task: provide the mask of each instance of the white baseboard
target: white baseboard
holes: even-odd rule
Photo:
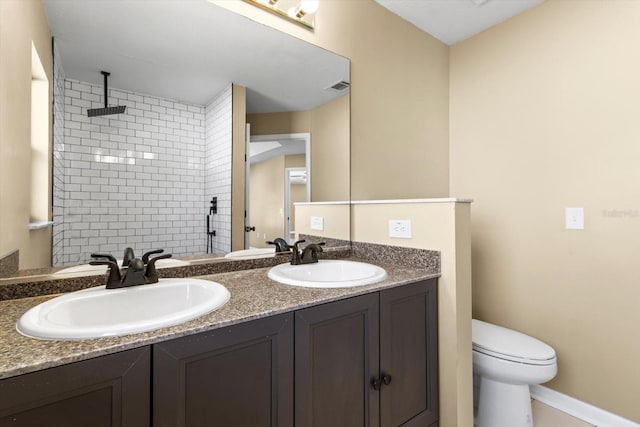
[[[530,388],[532,398],[582,420],[598,427],[640,427],[640,424],[634,422],[569,396],[540,385],[531,385]]]

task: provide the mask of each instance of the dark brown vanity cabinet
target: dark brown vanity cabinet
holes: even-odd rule
[[[181,338],[154,345],[153,364],[153,425],[157,427],[180,427],[219,426],[230,427],[293,426],[293,313],[287,313]]]
[[[104,356],[10,378],[0,381],[0,427],[26,427],[137,427],[149,425],[150,389],[150,347],[145,347]]]
[[[403,426],[437,426],[438,413],[437,348],[437,295],[436,280],[430,280],[296,311],[295,323],[295,427],[348,426],[392,427]]]
[[[380,367],[381,391],[380,414],[382,427],[395,426],[415,427],[420,426],[431,426],[438,421],[438,344],[437,281],[433,279],[380,292]]]
[[[437,425],[438,408],[437,389],[437,316],[436,283],[433,279],[204,332],[143,347],[6,379],[0,381],[0,426],[45,427],[198,427],[202,426],[247,427],[341,427],[409,427]]]

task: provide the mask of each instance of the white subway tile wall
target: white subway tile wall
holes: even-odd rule
[[[205,175],[205,197],[208,204],[212,197],[217,197],[217,214],[212,216],[212,229],[216,230],[216,235],[213,239],[213,253],[229,252],[231,248],[231,186],[232,164],[232,86],[230,85],[216,97],[206,106],[206,140]]]
[[[64,263],[64,233],[66,225],[63,219],[64,209],[65,190],[64,181],[65,155],[64,136],[65,102],[64,97],[65,75],[61,65],[58,49],[54,44],[53,52],[54,58],[53,81],[53,192],[53,218],[54,224],[52,232],[52,261],[53,265],[59,265]]]
[[[62,194],[58,192],[54,204],[64,205],[61,225],[64,234],[60,256],[54,257],[54,265],[73,264],[87,262],[91,252],[114,253],[118,257],[128,245],[139,255],[148,250],[159,248],[175,255],[189,255],[203,253],[206,247],[205,216],[208,210],[209,191],[205,192],[205,159],[208,155],[205,118],[205,107],[117,89],[109,89],[109,105],[125,105],[128,109],[122,114],[87,118],[86,109],[103,107],[103,87],[67,79],[64,88],[64,142],[60,155],[64,163],[63,177],[54,178],[63,182]],[[227,139],[230,148],[231,142],[231,118],[229,118]],[[230,178],[225,191],[230,194]]]

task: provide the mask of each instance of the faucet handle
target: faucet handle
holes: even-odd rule
[[[143,254],[142,259],[142,260],[145,265],[148,264],[149,260],[149,257],[154,254],[159,254],[164,252],[164,250],[162,249],[155,249],[157,250],[152,250],[147,252]]]
[[[287,241],[282,238],[277,238],[272,241],[266,241],[267,244],[270,244],[275,245],[275,251],[278,252],[289,252],[292,247],[287,242]]]
[[[299,243],[304,243],[306,240],[303,239],[295,242],[292,247],[293,250],[292,253],[291,265],[297,265],[301,264],[300,252],[298,248]]]
[[[101,258],[105,258],[114,263],[117,264],[117,261],[115,257],[110,254],[109,254],[94,253],[90,254],[91,258],[95,258],[97,259]]]
[[[155,265],[156,261],[162,259],[171,258],[173,254],[166,254],[151,259],[147,262],[146,270],[144,274],[148,283],[157,283],[159,279],[156,269]]]
[[[107,265],[109,274],[107,281],[106,288],[111,289],[116,288],[120,286],[121,278],[120,271],[116,262],[109,260],[96,260],[89,263],[91,265]]]
[[[323,252],[322,246],[326,244],[323,242],[318,243],[312,243],[306,246],[302,252],[300,262],[303,264],[314,263],[318,263],[318,253]]]

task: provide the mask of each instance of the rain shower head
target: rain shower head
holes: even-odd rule
[[[90,109],[87,112],[88,117],[116,114],[124,113],[126,106],[114,106],[112,107],[106,107],[102,108]]]
[[[107,115],[124,113],[126,106],[118,106],[108,107],[108,85],[107,80],[110,73],[105,71],[101,71],[104,77],[104,108],[88,109],[87,112],[88,117],[100,116]]]

